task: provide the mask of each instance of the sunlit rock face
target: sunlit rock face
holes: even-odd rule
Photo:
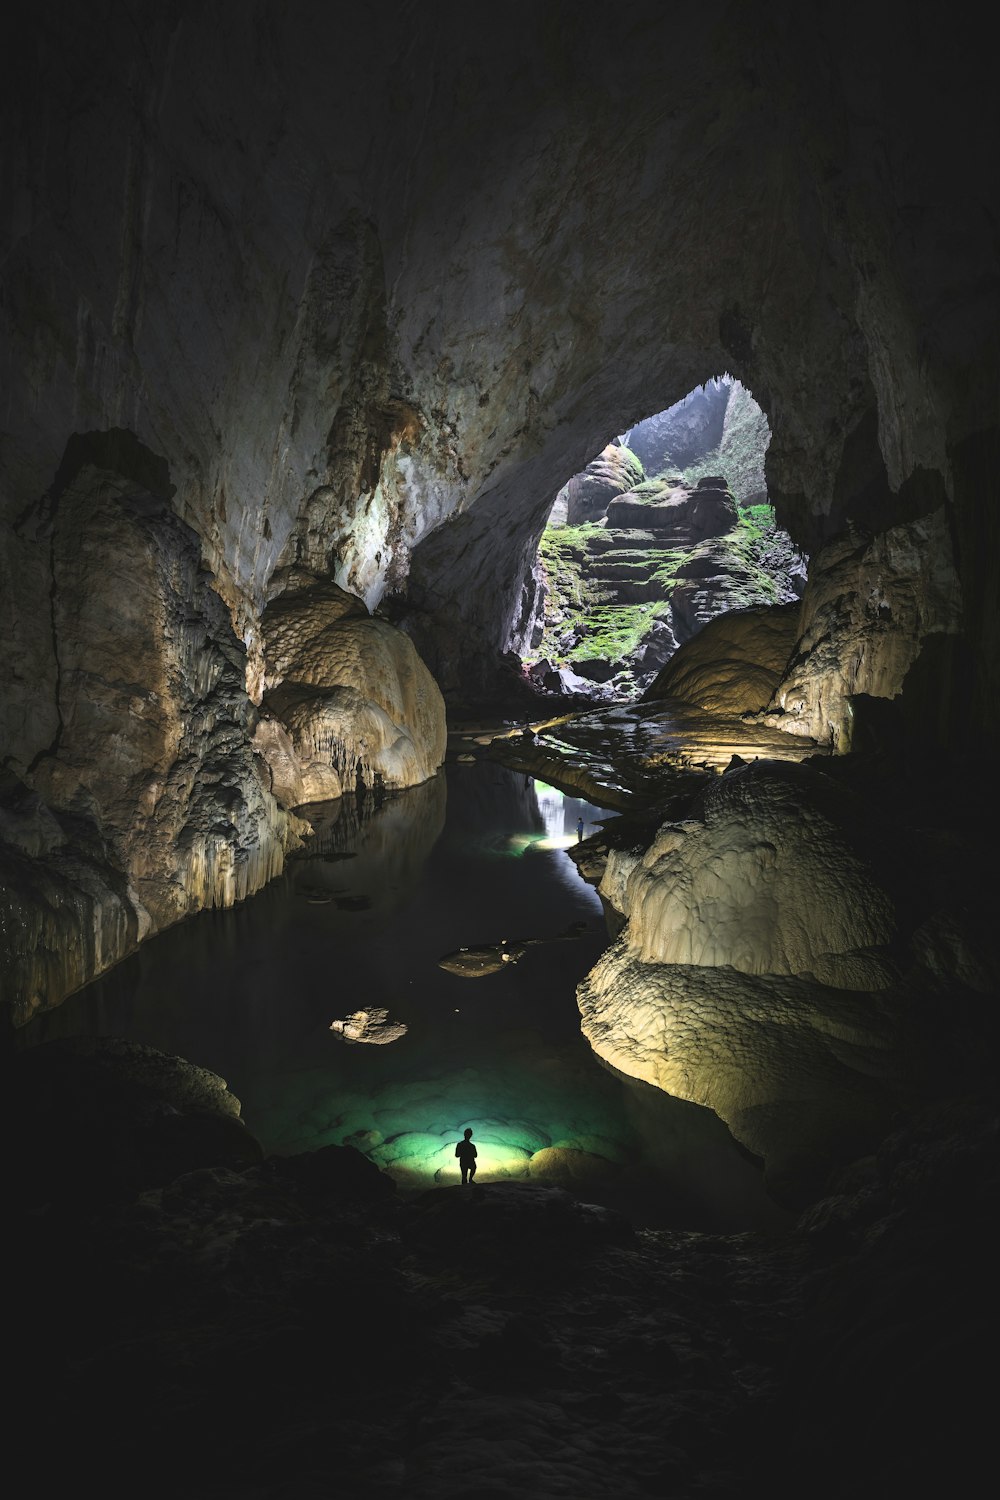
[[[668,410],[656,414],[638,424],[624,436],[650,474],[661,474],[682,469],[721,444],[727,410],[733,386],[732,380],[713,379],[696,388]]]
[[[736,505],[723,476],[700,481],[694,488],[671,481],[650,482],[637,488],[633,494],[624,495],[612,501],[608,508],[608,522],[611,527],[646,527],[670,540],[697,542],[723,535],[732,530],[737,520]]]
[[[37,687],[48,690],[53,739],[12,777],[6,818],[4,995],[18,1019],[58,1000],[122,957],[143,937],[205,907],[229,905],[253,892],[282,869],[285,853],[298,845],[305,826],[282,811],[266,786],[266,770],[250,748],[253,709],[245,692],[245,652],[200,563],[198,540],[162,500],[113,473],[85,465],[60,492],[46,527],[52,586],[46,650],[54,669]]]
[[[910,1087],[927,1087],[938,1069],[946,1073],[944,1039],[922,1033],[927,999],[988,994],[994,981],[976,953],[981,941],[962,919],[962,898],[944,889],[932,897],[911,878],[921,855],[871,804],[830,774],[811,766],[762,761],[733,769],[709,785],[685,821],[663,824],[649,848],[610,848],[600,890],[604,899],[627,919],[621,935],[577,991],[585,1033],[599,1055],[617,1069],[716,1111],[742,1143],[762,1158],[774,1191],[792,1198],[878,1135]]]
[[[802,564],[786,535],[770,524],[758,526],[750,514],[740,511],[723,475],[705,475],[693,483],[668,475],[642,481],[591,510],[591,524],[580,530],[549,523],[540,550],[545,626],[538,640],[522,641],[522,651],[537,645],[540,659],[529,663],[528,677],[548,690],[582,693],[593,701],[628,701],[654,684],[658,672],[683,643],[697,637],[708,621],[749,606],[794,600],[801,590]],[[748,685],[749,700],[757,699],[756,685]],[[752,704],[763,708],[770,693]]]
[[[273,786],[286,805],[328,800],[360,786],[402,789],[428,780],[442,765],[448,740],[443,695],[407,636],[383,619],[372,618],[359,600],[332,584],[299,579],[269,606],[262,623],[265,641],[264,716],[254,741],[272,768]]]
[[[746,505],[768,500],[764,461],[771,435],[766,416],[747,388],[727,375],[706,382],[668,410],[649,417],[629,430],[624,438],[652,476],[684,472],[689,480],[709,472],[725,473],[738,503]]]
[[[762,710],[768,705],[786,669],[798,635],[799,603],[728,611],[705,624],[699,632],[680,647],[643,695],[644,700],[677,699],[708,711],[737,714]]]
[[[581,472],[570,479],[556,497],[550,524],[564,523],[573,526],[602,517],[607,514],[609,503],[642,481],[645,476],[642,465],[628,448],[609,443]]]

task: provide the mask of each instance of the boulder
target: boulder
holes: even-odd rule
[[[682,644],[643,695],[643,701],[678,699],[709,711],[737,714],[766,708],[787,666],[797,637],[799,613],[798,602],[728,611],[707,622],[694,636]]]
[[[306,579],[297,587],[287,589],[266,611],[263,620],[265,671],[264,716],[254,742],[268,761],[276,793],[303,801],[326,801],[360,785],[395,790],[417,785],[433,776],[444,762],[447,740],[444,699],[409,638],[385,619],[370,616],[363,603],[331,582]]]
[[[628,448],[609,443],[584,469],[569,480],[557,498],[557,506],[561,497],[565,507],[565,523],[571,526],[600,519],[607,514],[610,502],[645,478],[642,464]]]

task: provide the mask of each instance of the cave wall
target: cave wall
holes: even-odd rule
[[[51,517],[82,442],[112,487],[162,495],[199,552],[203,580],[227,608],[250,706],[265,690],[264,610],[297,573],[335,584],[402,624],[447,693],[488,686],[515,628],[550,497],[615,433],[725,369],[753,390],[772,426],[767,482],[781,522],[813,557],[851,528],[873,538],[932,516],[942,575],[953,565],[969,659],[980,663],[963,732],[989,732],[997,714],[995,573],[979,543],[993,521],[997,417],[994,99],[985,51],[919,9],[735,5],[704,9],[638,3],[621,6],[512,3],[471,25],[467,7],[400,3],[352,13],[308,1],[124,6],[111,0],[86,8],[19,10],[3,60],[2,335],[5,399],[0,467],[0,603],[5,641],[1,760],[6,774],[61,816],[79,812],[50,763],[61,720],[60,587]],[[941,702],[953,658],[942,652],[920,692]],[[137,726],[123,698],[113,733],[129,744]],[[107,579],[107,598],[131,584],[128,569]]]

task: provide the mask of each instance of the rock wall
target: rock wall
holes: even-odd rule
[[[83,463],[50,498],[48,515],[33,518],[32,540],[45,564],[47,610],[40,620],[28,617],[14,643],[37,631],[36,657],[49,669],[31,685],[47,712],[17,727],[3,787],[3,995],[17,1022],[58,1001],[131,951],[141,939],[198,910],[240,901],[282,870],[285,853],[299,846],[306,825],[283,810],[272,795],[250,741],[256,714],[246,694],[246,653],[200,561],[199,541],[165,501],[119,473]],[[52,732],[40,748],[35,735],[42,726]]]
[[[788,668],[775,692],[767,721],[782,729],[849,750],[854,739],[854,699],[862,695],[887,701],[899,697],[927,642],[958,636],[962,631],[961,590],[955,564],[945,508],[872,537],[850,533],[825,547],[812,561],[809,584],[802,601],[799,635]]]
[[[906,527],[916,549],[955,538],[949,600],[916,606],[923,628],[958,611],[974,671],[963,734],[995,731],[998,607],[981,551],[997,448],[993,115],[988,49],[970,49],[961,27],[897,26],[888,12],[729,5],[723,13],[636,3],[615,20],[613,46],[628,66],[609,67],[607,12],[600,4],[502,9],[480,30],[449,0],[419,18],[404,4],[348,13],[310,2],[280,12],[263,0],[201,8],[110,3],[99,25],[88,11],[19,10],[4,48],[0,335],[6,383],[0,472],[0,594],[7,637],[0,762],[59,804],[57,813],[117,819],[115,844],[159,911],[189,908],[128,831],[150,821],[144,804],[130,802],[140,767],[165,768],[171,735],[127,704],[159,692],[164,669],[116,691],[112,743],[129,774],[113,789],[98,762],[111,696],[77,723],[62,709],[53,617],[71,675],[87,670],[65,652],[72,631],[101,631],[59,588],[46,521],[67,455],[89,442],[96,465],[162,497],[195,540],[205,583],[226,605],[251,703],[264,693],[264,611],[290,567],[351,592],[371,611],[387,604],[447,693],[492,687],[507,648],[534,608],[530,575],[551,496],[640,411],[662,411],[721,369],[755,392],[772,430],[766,480],[781,521],[808,554],[855,531],[884,552]],[[249,885],[277,859],[271,811],[254,807],[248,771],[235,795],[222,775],[214,814],[194,772],[203,811],[185,818],[181,863],[198,901]],[[783,723],[807,722],[845,744],[851,690],[894,693],[911,654],[901,644],[858,673],[835,647],[836,688],[786,686]],[[257,831],[231,869],[214,832],[234,794]],[[175,735],[179,750],[210,735],[199,686]],[[929,702],[954,686],[945,662],[923,650],[923,692]],[[913,549],[893,587],[919,594],[933,569]],[[331,87],[330,58],[378,61],[342,69]],[[48,761],[63,716],[66,755]]]
[[[720,446],[733,385],[731,379],[714,378],[693,390],[667,410],[647,418],[625,433],[626,440],[640,459],[647,473],[654,476],[680,472]]]
[[[713,712],[737,715],[765,710],[784,675],[798,637],[800,609],[798,601],[727,612],[706,623],[696,635],[682,645],[643,694],[643,700],[676,699]]]
[[[618,30],[628,73],[609,79],[601,11],[497,17],[488,37],[471,33],[448,3],[410,36],[391,6],[373,16],[331,17],[318,5],[280,20],[267,5],[221,5],[205,16],[139,5],[132,27],[92,29],[84,17],[34,18],[8,53],[20,61],[3,100],[12,152],[5,267],[5,333],[14,370],[3,469],[5,504],[16,515],[46,490],[70,432],[121,427],[169,462],[178,512],[193,525],[256,671],[259,615],[278,560],[330,577],[374,608],[387,592],[402,596],[412,635],[445,685],[488,678],[517,623],[548,500],[605,440],[644,410],[666,409],[714,371],[729,370],[760,398],[772,430],[767,484],[797,542],[809,553],[852,520],[872,531],[913,517],[915,471],[936,475],[950,506],[964,507],[981,481],[951,459],[960,443],[996,426],[994,316],[977,292],[990,261],[984,140],[969,115],[992,107],[963,50],[959,67],[915,26],[900,37],[886,17],[813,17],[794,8],[729,8],[724,20],[633,5]],[[321,60],[331,54],[381,57],[376,76],[330,91]],[[667,113],[661,108],[663,56],[686,58]],[[941,104],[932,130],[924,107],[930,84]],[[518,79],[501,100],[498,77]]]

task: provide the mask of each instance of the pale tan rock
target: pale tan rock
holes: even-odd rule
[[[683,643],[643,696],[644,701],[674,697],[707,711],[738,714],[766,708],[788,664],[797,637],[800,605],[796,603],[726,612],[705,624],[696,636]]]
[[[961,905],[942,892],[915,926],[911,877],[899,858],[898,840],[868,802],[816,766],[762,761],[732,769],[708,785],[686,821],[663,824],[649,848],[609,848],[600,894],[627,918],[619,937],[577,989],[584,1032],[604,1061],[625,1073],[717,1112],[740,1142],[764,1160],[767,1177],[778,1195],[820,1186],[831,1165],[869,1149],[909,1089],[934,1087],[940,1059],[928,1031],[928,995],[985,994],[996,984]],[[928,893],[923,885],[916,906],[924,909]]]
[[[768,1181],[791,1188],[807,1179],[814,1188],[837,1156],[859,1152],[887,1125],[902,1072],[901,1033],[894,1010],[869,994],[830,988],[807,979],[773,974],[753,976],[729,967],[644,962],[624,936],[606,953],[577,990],[583,1030],[597,1054],[615,1068],[680,1098],[713,1109],[740,1143],[764,1161]]]
[[[281,596],[264,615],[266,677],[265,710],[286,732],[264,727],[257,741],[271,768],[274,784],[288,796],[319,800],[354,789],[356,782],[396,789],[417,785],[434,775],[443,763],[448,742],[443,696],[409,639],[387,621],[369,616],[361,602],[331,583],[316,582]]]
[[[767,721],[786,732],[830,743],[843,752],[851,748],[853,713],[849,698],[862,694],[885,699],[896,698],[927,637],[956,635],[961,628],[961,590],[955,568],[949,520],[943,509],[870,538],[850,535],[833,542],[813,558],[801,606],[800,629],[791,663],[778,685]]]
[[[2,953],[4,996],[17,1019],[52,1005],[129,953],[143,937],[205,907],[230,905],[257,890],[283,868],[285,853],[299,846],[307,825],[282,810],[262,780],[248,734],[253,711],[245,691],[245,653],[232,631],[227,612],[202,569],[197,539],[163,502],[119,475],[84,465],[62,491],[51,522],[52,638],[57,671],[52,683],[57,731],[25,773],[40,805],[28,830],[22,813],[12,835],[37,856],[30,866],[10,864],[4,892],[11,920]],[[62,849],[68,817],[73,821],[72,848]]]
[[[810,974],[822,962],[826,982],[865,988],[886,982],[882,966],[862,964],[857,955],[890,943],[897,931],[894,901],[876,873],[877,844],[862,824],[852,796],[829,778],[801,766],[761,761],[730,772],[708,788],[704,798],[704,820],[664,825],[642,859],[610,850],[600,892],[628,916],[628,948],[645,962],[733,968],[751,974]]]
[[[259,721],[253,735],[253,746],[268,766],[272,793],[283,807],[294,808],[307,804],[340,799],[344,789],[340,777],[328,760],[317,757],[306,760],[300,758],[289,730],[277,719],[265,714]]]
[[[386,1045],[398,1040],[406,1034],[407,1026],[402,1023],[390,1021],[387,1008],[373,1007],[368,1009],[361,1009],[342,1019],[336,1019],[330,1023],[330,1030],[340,1035],[348,1042],[378,1045]]]
[[[605,1157],[590,1151],[562,1145],[552,1145],[538,1150],[530,1158],[528,1175],[532,1179],[561,1185],[578,1191],[597,1180],[607,1177],[612,1169],[612,1163]]]

